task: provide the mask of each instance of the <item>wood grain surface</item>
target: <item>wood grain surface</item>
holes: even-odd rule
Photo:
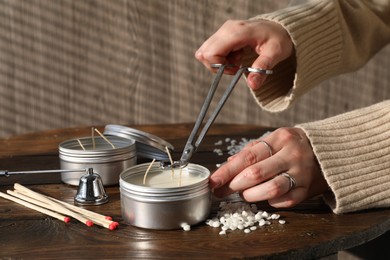
[[[313,259],[333,255],[339,251],[365,243],[378,237],[390,229],[390,209],[380,209],[341,215],[334,215],[319,197],[314,198],[290,209],[273,209],[266,202],[256,203],[259,209],[277,213],[288,222],[284,225],[274,223],[247,234],[240,232],[232,232],[225,236],[218,235],[219,229],[212,228],[202,223],[192,227],[192,231],[174,230],[163,231],[143,229],[129,226],[122,220],[120,208],[120,194],[118,186],[105,187],[110,199],[107,204],[85,207],[106,215],[110,215],[121,224],[118,229],[113,231],[96,226],[90,227],[75,221],[67,224],[0,198],[0,257],[7,259],[174,259]],[[10,170],[51,168],[58,164],[58,143],[64,140],[89,135],[90,127],[53,130],[1,140],[0,146],[12,147],[9,153],[0,152],[0,166],[7,165]],[[213,171],[216,163],[224,161],[227,156],[227,147],[223,147],[224,155],[220,156],[213,152],[217,141],[232,138],[238,140],[255,138],[272,129],[254,125],[249,126],[237,125],[214,125],[192,162],[204,165]],[[53,184],[46,184],[47,177],[36,175],[19,179],[35,191],[72,203],[77,188],[52,179]],[[134,126],[138,129],[149,132],[167,140],[175,146],[174,158],[179,155],[192,126],[191,124],[152,126],[154,125]],[[12,188],[12,182],[6,183],[3,176],[0,180],[0,188],[2,192]],[[211,217],[216,213],[220,199],[214,198]],[[222,200],[235,200],[240,199],[236,194]]]

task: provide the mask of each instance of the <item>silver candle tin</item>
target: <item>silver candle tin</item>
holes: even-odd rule
[[[59,146],[59,151],[60,165],[61,169],[74,169],[93,168],[94,172],[98,173],[102,180],[104,186],[115,185],[119,183],[119,176],[122,171],[136,164],[137,160],[136,153],[136,149],[134,140],[113,136],[109,136],[105,137],[116,147],[114,148],[105,140],[101,136],[94,137],[95,149],[93,149],[93,142],[92,137],[86,137],[64,141]],[[79,180],[85,172],[63,172],[61,175],[61,179],[64,183],[76,186],[79,186]],[[84,151],[77,140],[79,140],[86,150]]]
[[[203,221],[209,216],[211,207],[211,194],[209,186],[209,181],[210,171],[205,167],[195,164],[189,164],[185,169],[189,174],[200,177],[200,180],[193,184],[167,188],[158,188],[135,184],[136,180],[144,175],[150,163],[144,163],[130,168],[121,173],[120,180],[121,213],[125,222],[134,226],[149,229],[165,230],[176,229],[180,229],[183,224],[194,225]],[[154,163],[147,176],[151,176],[155,174],[160,174],[164,171],[171,171],[161,169],[159,163]]]

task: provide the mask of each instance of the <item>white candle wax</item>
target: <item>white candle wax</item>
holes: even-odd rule
[[[185,186],[197,183],[204,179],[206,177],[189,173],[187,169],[183,168],[184,169],[174,169],[173,174],[172,175],[172,170],[151,170],[147,175],[146,180],[144,185],[143,182],[144,174],[138,174],[130,179],[129,178],[129,182],[135,185],[151,187],[156,188],[172,188],[176,187]]]

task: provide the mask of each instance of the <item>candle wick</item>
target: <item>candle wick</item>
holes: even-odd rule
[[[85,151],[86,149],[85,148],[79,139],[77,139],[78,142],[81,148]]]
[[[111,145],[114,150],[116,147],[102,134],[98,129],[94,128],[94,132],[95,130],[105,141]]]
[[[169,150],[167,146],[165,146],[165,149],[167,153],[171,164],[172,175],[171,177],[173,182],[174,178],[174,163],[171,155]]]
[[[148,167],[144,175],[143,181],[143,185],[147,184],[146,183],[146,179],[147,175],[156,159],[153,159],[149,166]]]

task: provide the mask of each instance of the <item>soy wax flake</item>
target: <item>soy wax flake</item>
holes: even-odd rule
[[[214,228],[222,228],[218,235],[225,235],[229,232],[238,230],[242,231],[247,234],[257,230],[257,227],[260,227],[272,224],[271,220],[278,220],[278,224],[282,224],[286,223],[285,220],[281,219],[279,214],[272,214],[262,210],[258,210],[256,204],[250,204],[243,202],[226,202],[222,201],[224,202],[220,202],[218,214],[214,218],[206,220],[206,224]]]

